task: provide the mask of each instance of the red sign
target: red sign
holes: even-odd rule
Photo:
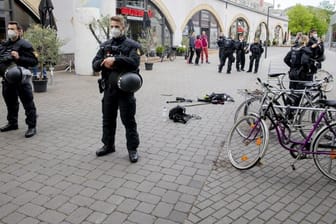
[[[244,28],[242,26],[238,25],[237,32],[239,33],[243,33],[244,32]]]
[[[145,11],[140,9],[136,9],[127,7],[123,7],[118,10],[120,10],[120,14],[128,16],[143,17]],[[149,17],[153,17],[153,12],[150,10],[148,10],[148,15]]]

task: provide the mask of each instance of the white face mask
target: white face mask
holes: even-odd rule
[[[12,40],[14,40],[17,36],[16,32],[13,30],[8,30],[7,33],[8,38]]]
[[[112,38],[116,38],[120,36],[122,32],[121,31],[119,28],[112,28],[111,30],[111,34]]]
[[[313,38],[316,39],[318,38],[318,35],[317,34],[313,34]]]

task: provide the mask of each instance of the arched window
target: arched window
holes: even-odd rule
[[[231,24],[229,32],[229,36],[234,39],[238,39],[238,36],[241,34],[243,34],[244,38],[247,39],[249,31],[249,27],[247,21],[243,18],[239,17]]]
[[[216,18],[210,11],[206,10],[201,10],[197,12],[196,12],[188,22],[185,28],[184,27],[183,35],[185,36],[189,36],[194,31],[196,35],[200,35],[203,31],[205,31],[208,37],[209,42],[209,46],[210,48],[214,48],[218,47],[216,42],[218,37],[220,27],[218,22]]]
[[[256,38],[260,40],[264,43],[265,40],[266,42],[267,32],[266,24],[263,22],[259,24],[256,30],[255,34],[255,38]]]

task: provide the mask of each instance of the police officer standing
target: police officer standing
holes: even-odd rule
[[[37,65],[38,61],[33,52],[34,52],[32,45],[25,40],[21,39],[21,28],[18,22],[12,21],[8,23],[7,29],[8,27],[7,34],[9,39],[0,46],[0,75],[4,78],[2,82],[2,92],[7,109],[7,116],[8,124],[0,128],[0,132],[5,132],[18,129],[18,118],[19,106],[18,97],[22,103],[25,110],[26,118],[26,124],[28,125],[28,129],[25,134],[26,139],[36,134],[36,108],[33,99],[32,87],[30,81],[31,76],[26,76],[22,77],[23,73],[31,75],[27,67],[32,67]]]
[[[310,48],[305,45],[308,43],[308,37],[304,35],[302,35],[298,40],[297,45],[296,47],[292,47],[292,48],[287,54],[284,59],[284,62],[290,67],[289,74],[290,83],[289,86],[290,89],[302,89],[305,87],[304,86],[301,81],[311,81],[312,79],[312,75],[308,74],[310,73],[310,59],[312,55],[312,52]]]
[[[321,64],[324,59],[324,46],[323,42],[319,40],[317,32],[314,28],[312,31],[311,29],[309,36],[310,34],[309,40],[306,46],[309,47],[312,52],[311,58],[313,59],[311,62],[311,73],[314,74],[316,73],[318,68],[321,68]]]
[[[239,35],[239,39],[236,43],[236,68],[238,72],[242,71],[246,71],[244,70],[245,64],[245,54],[247,50],[248,46],[244,38],[243,34],[241,34]]]
[[[223,33],[221,32],[217,40],[217,44],[219,48],[218,57],[219,55],[219,61],[221,60],[221,56],[224,49],[224,43],[225,37]]]
[[[126,72],[139,72],[140,56],[140,50],[141,46],[136,42],[130,39],[125,36],[125,24],[123,16],[112,16],[110,22],[112,39],[109,40],[103,43],[94,58],[92,63],[94,71],[98,72],[101,71],[102,77],[104,84],[104,90],[102,104],[102,109],[103,117],[102,126],[103,132],[102,141],[104,145],[96,151],[96,156],[103,156],[115,152],[115,137],[118,108],[119,108],[122,122],[126,130],[127,147],[130,161],[134,163],[138,161],[138,154],[137,150],[139,143],[139,136],[137,130],[137,124],[135,119],[136,107],[136,100],[133,92],[126,92],[118,88],[118,80],[120,75]]]
[[[221,53],[220,64],[218,70],[219,73],[223,72],[222,71],[223,66],[225,65],[226,59],[228,59],[227,74],[230,74],[231,72],[232,63],[233,63],[235,59],[233,55],[235,49],[235,45],[233,40],[229,37],[228,37],[224,39],[223,40],[221,44],[223,49],[222,49]]]
[[[247,72],[252,72],[253,66],[254,63],[254,73],[256,74],[258,71],[259,64],[260,58],[264,50],[262,46],[256,37],[253,44],[251,44],[250,49],[251,50],[249,50],[251,54],[250,57],[250,61],[249,68]]]

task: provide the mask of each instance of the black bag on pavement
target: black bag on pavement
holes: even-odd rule
[[[177,105],[177,106],[170,109],[169,114],[169,119],[173,120],[175,122],[183,123],[183,124],[187,123],[188,119],[189,121],[191,117],[192,119],[192,115],[187,114],[185,113],[186,109],[185,107]]]

